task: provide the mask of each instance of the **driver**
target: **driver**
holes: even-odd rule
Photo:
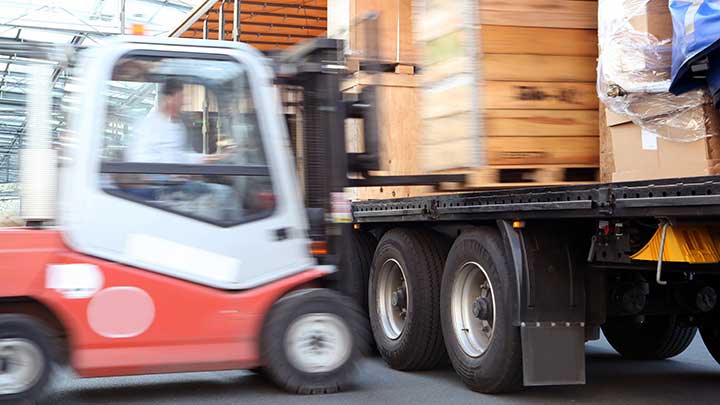
[[[183,84],[179,79],[169,78],[161,85],[159,107],[150,113],[136,126],[135,133],[127,150],[126,161],[143,163],[184,164],[203,164],[216,163],[223,158],[225,154],[207,155],[194,152],[190,146],[185,126],[181,119],[184,102]],[[220,219],[239,215],[230,209],[237,206],[237,196],[235,190],[228,186],[204,181],[198,176],[162,175],[142,175],[154,185],[126,191],[144,200],[160,202],[164,205],[183,212]]]
[[[133,138],[133,142],[129,145],[127,153],[127,161],[132,162],[161,163],[188,164],[198,164],[204,161],[204,155],[191,151],[188,146],[186,130],[180,116],[184,102],[183,83],[177,79],[169,78],[162,85],[160,91],[161,98],[158,109],[150,113],[140,124],[136,129],[136,134]]]

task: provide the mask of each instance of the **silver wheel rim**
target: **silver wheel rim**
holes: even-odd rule
[[[292,322],[288,329],[285,340],[286,353],[291,364],[300,371],[308,373],[321,373],[333,371],[347,362],[352,352],[352,337],[346,322],[336,315],[328,313],[315,313],[303,315]]]
[[[486,272],[482,266],[475,262],[467,262],[461,268],[453,284],[452,289],[451,309],[453,328],[458,339],[460,347],[469,357],[479,357],[486,351],[492,341],[496,311],[495,299],[492,285]]]
[[[0,339],[0,395],[9,395],[21,393],[30,390],[40,379],[44,370],[44,357],[41,351],[36,344],[29,340],[17,338],[9,338],[7,339]]]
[[[379,316],[384,334],[390,339],[395,340],[400,337],[404,329],[409,308],[408,289],[404,270],[397,260],[393,259],[388,259],[383,264],[380,269],[378,280],[378,286],[376,299]]]

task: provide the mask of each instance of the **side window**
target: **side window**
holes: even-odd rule
[[[229,226],[268,216],[274,208],[275,201],[248,77],[243,65],[234,60],[152,56],[141,54],[128,54],[116,63],[111,80],[106,85],[106,113],[101,154],[101,188],[113,195],[224,226]]]

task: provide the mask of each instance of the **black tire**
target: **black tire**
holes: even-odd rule
[[[369,335],[367,324],[358,307],[348,298],[329,289],[308,289],[290,293],[276,302],[268,313],[262,330],[261,351],[263,369],[262,373],[286,391],[299,394],[320,394],[337,392],[349,386],[360,357],[365,354]],[[341,322],[349,333],[350,354],[340,365],[331,370],[314,372],[300,369],[293,361],[286,343],[287,333],[297,320],[305,315],[328,315],[335,321]]]
[[[366,314],[368,310],[368,289],[370,269],[372,264],[373,256],[377,246],[377,241],[370,232],[356,231],[352,233],[352,247],[351,256],[349,262],[349,271],[342,275],[342,292],[355,301]]]
[[[703,341],[707,349],[716,362],[720,364],[720,325],[713,320],[712,324],[703,325],[700,329],[700,333]]]
[[[387,364],[394,369],[406,371],[432,369],[441,363],[446,357],[440,324],[439,307],[440,284],[443,266],[448,250],[448,244],[444,239],[428,231],[420,229],[393,229],[384,234],[380,241],[374,257],[370,276],[369,297],[369,317],[377,349]],[[385,332],[382,322],[381,305],[377,304],[380,298],[379,281],[382,266],[389,260],[395,260],[403,270],[407,286],[406,297],[406,314],[400,336],[392,336]]]
[[[39,364],[42,368],[34,382],[21,392],[14,393],[10,394],[0,395],[0,403],[17,403],[23,401],[34,401],[39,399],[46,394],[46,390],[49,385],[52,368],[52,349],[50,345],[51,339],[51,335],[48,328],[43,324],[30,317],[22,315],[11,315],[0,315],[0,341],[7,339],[17,339],[30,344],[35,349],[40,357]]]
[[[632,317],[614,318],[608,320],[602,327],[603,333],[610,344],[620,355],[628,359],[647,360],[660,360],[669,358],[679,355],[689,346],[696,334],[697,328],[693,326],[685,325],[680,321],[676,315],[646,315],[642,323]]]
[[[442,328],[448,355],[455,371],[466,385],[474,391],[491,394],[516,391],[522,388],[522,353],[519,327],[514,326],[512,320],[513,303],[518,299],[514,274],[505,257],[501,237],[497,230],[490,228],[475,228],[464,232],[455,240],[449,253],[444,272],[442,283],[441,308]],[[494,297],[494,314],[491,337],[484,351],[470,354],[463,347],[453,322],[453,287],[463,275],[463,271],[468,263],[477,263],[484,271],[484,275],[491,285],[492,297]],[[478,267],[474,271],[482,271]]]

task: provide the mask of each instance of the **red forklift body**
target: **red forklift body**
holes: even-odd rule
[[[323,269],[312,269],[250,290],[240,291],[219,290],[132,267],[76,253],[67,247],[58,230],[6,229],[0,233],[0,298],[30,298],[48,307],[64,327],[69,343],[71,365],[82,377],[95,377],[187,371],[200,371],[257,367],[260,363],[258,339],[265,314],[279,297],[296,288],[311,286],[313,281],[327,274]],[[75,286],[82,285],[82,289],[63,289],[64,279],[71,280]]]

